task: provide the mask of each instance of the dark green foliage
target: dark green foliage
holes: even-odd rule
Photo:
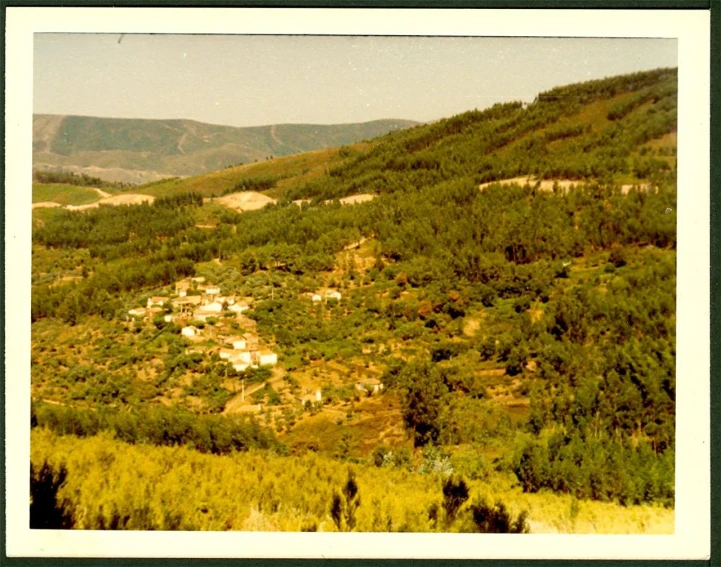
[[[198,416],[180,410],[151,407],[130,412],[108,409],[97,411],[35,402],[32,406],[32,426],[45,427],[62,435],[91,436],[101,431],[111,431],[119,440],[130,443],[146,443],[154,445],[187,445],[205,453],[223,454],[255,448],[278,448],[278,443],[271,430],[263,428],[251,419],[236,418],[210,415]]]
[[[40,183],[58,183],[84,187],[107,188],[113,188],[120,189],[131,185],[124,183],[115,183],[106,181],[99,178],[89,176],[85,174],[76,174],[72,172],[60,171],[49,171],[37,170],[33,172],[33,181]]]
[[[65,503],[58,499],[58,491],[65,481],[67,476],[67,471],[63,465],[54,471],[45,461],[38,471],[30,464],[30,529],[69,529],[73,527],[73,518]]]
[[[469,491],[468,486],[463,478],[452,475],[443,483],[442,493],[443,491],[443,508],[445,512],[446,518],[449,523],[454,520],[461,506],[465,503],[469,496]]]
[[[444,417],[443,413],[444,403],[443,399],[448,391],[440,372],[431,362],[417,361],[406,366],[400,373],[399,378],[403,399],[403,415],[406,425],[413,431],[414,447],[423,446],[436,441],[440,435]]]
[[[265,176],[257,176],[245,178],[236,184],[231,188],[227,189],[222,193],[227,194],[242,191],[264,191],[275,187],[278,181],[282,180],[285,176],[275,175],[267,175]]]
[[[162,196],[155,199],[153,203],[154,207],[162,207],[175,209],[186,206],[195,206],[199,207],[203,205],[203,197],[199,193],[193,192],[189,192],[185,193],[180,193],[167,196]]]
[[[673,505],[674,493],[673,461],[675,452],[670,448],[660,455],[655,454],[647,442],[639,442],[635,447],[630,443],[619,443],[609,438],[599,440],[592,438],[583,440],[558,433],[550,437],[546,442],[538,441],[528,442],[520,448],[516,455],[513,468],[525,491],[535,492],[543,488],[572,494],[576,497],[607,501],[614,500],[624,504],[637,504],[645,502],[659,502],[668,506]]]
[[[330,511],[331,517],[339,531],[354,531],[356,524],[356,512],[361,503],[361,498],[356,480],[353,471],[349,469],[347,479],[340,493],[334,492],[331,500]]]
[[[508,512],[505,506],[502,502],[497,502],[491,506],[487,501],[482,500],[471,505],[469,508],[475,531],[482,533],[502,533],[519,534],[530,532],[526,519],[527,515],[524,511],[514,519],[511,513]]]

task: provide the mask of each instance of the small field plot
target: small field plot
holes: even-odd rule
[[[32,198],[32,203],[51,202],[60,205],[84,205],[96,202],[100,199],[99,193],[93,188],[84,187],[66,184],[53,184],[33,183]]]

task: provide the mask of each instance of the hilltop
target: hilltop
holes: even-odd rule
[[[106,187],[114,197],[148,196],[144,204],[71,210],[41,207],[33,211],[32,367],[34,484],[42,488],[66,473],[68,480],[57,492],[68,518],[83,528],[430,531],[673,532],[676,368],[676,69],[663,69],[554,88],[527,105],[512,102],[391,133],[371,140],[131,188]],[[65,203],[89,204],[93,178],[67,178],[79,185],[62,194]],[[40,184],[37,198],[50,199],[57,189]],[[143,470],[143,483],[141,488],[129,470]],[[183,475],[194,478],[192,491],[184,489]],[[280,487],[303,486],[292,494]]]
[[[650,72],[559,88],[540,94],[532,104],[510,103],[497,105],[485,111],[471,111],[427,125],[420,125],[366,143],[334,148],[235,167],[189,178],[164,180],[132,190],[156,196],[192,191],[211,197],[238,191],[261,191],[274,198],[301,199],[332,199],[360,193],[394,193],[411,186],[421,188],[447,180],[469,178],[479,185],[487,186],[495,181],[507,183],[522,178],[540,181],[545,188],[557,180],[562,188],[588,181],[612,182],[628,186],[646,182],[656,175],[673,171],[676,163],[676,108],[677,78],[675,69]]]
[[[35,115],[33,121],[33,169],[61,168],[66,171],[85,174],[111,181],[138,183],[173,176],[186,176],[207,172],[242,163],[249,163],[266,159],[270,156],[283,156],[323,148],[353,143],[414,125],[413,121],[392,119],[358,123],[332,125],[284,124],[255,127],[237,127],[214,125],[188,120],[158,120],[105,118],[81,116]]]

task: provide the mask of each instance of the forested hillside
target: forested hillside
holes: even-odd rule
[[[660,70],[568,86],[541,93],[533,104],[508,103],[383,136],[365,144],[268,161],[187,179],[158,182],[136,190],[157,197],[152,204],[98,208],[82,212],[40,208],[33,213],[32,376],[34,494],[59,525],[82,528],[457,531],[673,532],[675,430],[676,142],[676,70]],[[241,469],[254,496],[245,500],[224,489],[219,500],[210,481],[179,498],[174,484],[133,500],[133,470],[154,470],[159,459],[221,480]],[[188,322],[199,334],[186,335],[174,298],[184,278],[195,278],[223,296],[243,299],[242,313],[226,301],[215,316]],[[279,356],[277,364],[240,370],[228,362],[223,340],[232,335],[253,336]],[[260,210],[238,212],[218,197],[252,193],[276,199]],[[280,488],[310,466],[301,497]],[[123,475],[123,480],[94,483],[80,478],[89,469],[96,479]],[[146,302],[163,306],[142,316],[131,309]],[[367,201],[347,206],[339,198],[367,193]]]
[[[100,177],[108,181],[154,180],[162,177],[195,175],[242,163],[250,163],[271,157],[295,154],[317,149],[353,143],[414,125],[412,120],[381,120],[365,123],[330,125],[286,124],[244,128],[206,124],[189,120],[155,120],[121,119],[75,116],[35,115],[33,127],[33,155],[34,169],[58,169]]]

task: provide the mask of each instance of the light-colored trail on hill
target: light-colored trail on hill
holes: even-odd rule
[[[106,198],[111,197],[111,194],[98,188],[92,187],[88,188],[94,191],[102,198]]]
[[[149,195],[135,194],[120,194],[118,195],[110,196],[90,204],[76,206],[68,205],[65,209],[76,211],[80,211],[98,207],[101,205],[110,205],[114,206],[121,205],[133,205],[145,202],[152,204],[155,199],[155,197]]]
[[[261,193],[252,191],[247,191],[243,192],[233,193],[215,199],[215,202],[230,208],[241,211],[248,211],[257,210],[262,208],[269,204],[276,203],[276,200]]]
[[[554,180],[538,180],[530,175],[512,178],[484,183],[478,186],[482,190],[492,185],[500,185],[504,186],[517,185],[523,186],[528,185],[534,187],[538,182],[540,191],[553,191],[556,185],[560,191],[568,191],[571,187],[583,185],[588,182],[581,180],[560,179]],[[622,194],[626,194],[635,187],[644,191],[650,189],[651,185],[647,183],[640,183],[636,184],[627,184],[621,185]]]
[[[341,205],[348,205],[357,204],[361,203],[368,202],[374,199],[378,195],[367,193],[361,194],[352,195],[338,199]],[[311,199],[299,199],[292,202],[300,207],[304,204],[307,204],[311,202]],[[333,203],[332,200],[327,200],[322,203],[326,205]]]
[[[62,205],[58,203],[54,202],[38,202],[32,204],[32,209],[41,208],[49,208],[62,207]]]

